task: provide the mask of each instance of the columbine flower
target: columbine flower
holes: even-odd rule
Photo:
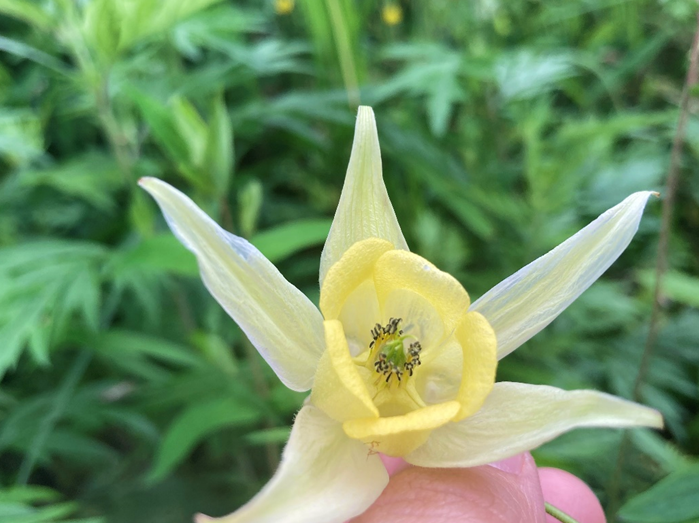
[[[296,391],[313,390],[296,419],[278,471],[265,488],[249,503],[220,522],[342,522],[361,513],[377,499],[389,480],[378,453],[405,458],[408,463],[425,467],[470,467],[497,461],[534,448],[564,432],[577,427],[663,426],[657,411],[604,393],[589,390],[568,392],[553,387],[494,381],[497,360],[509,354],[545,327],[602,274],[625,249],[635,232],[650,192],[636,192],[550,252],[509,277],[473,303],[458,281],[408,249],[383,184],[378,138],[372,109],[363,106],[359,111],[351,157],[340,201],[320,262],[320,311],[249,242],[222,230],[187,197],[162,181],[146,177],[139,182],[158,202],[174,234],[197,256],[203,281],[211,293],[239,325],[286,386]]]

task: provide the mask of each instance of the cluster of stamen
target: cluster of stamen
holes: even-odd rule
[[[391,380],[395,375],[397,382],[401,382],[405,373],[412,377],[415,368],[421,364],[420,358],[421,346],[417,340],[411,343],[406,351],[404,344],[405,339],[414,337],[410,335],[404,335],[400,328],[401,318],[390,318],[389,322],[384,326],[377,323],[371,331],[373,341],[369,344],[375,357],[374,366],[376,372],[383,376],[385,384],[390,384]]]

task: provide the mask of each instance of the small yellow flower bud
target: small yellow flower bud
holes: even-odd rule
[[[293,0],[275,0],[274,8],[275,6],[275,12],[279,15],[286,15],[290,13],[294,9],[295,1]]]
[[[398,24],[402,21],[403,15],[401,7],[397,4],[390,3],[385,5],[382,11],[382,18],[385,24],[392,26]]]

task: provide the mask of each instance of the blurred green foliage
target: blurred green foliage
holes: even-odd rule
[[[187,522],[195,511],[222,515],[256,494],[275,468],[293,415],[305,397],[285,389],[199,282],[195,261],[170,235],[153,203],[135,185],[140,175],[158,176],[181,188],[229,230],[249,238],[297,285],[316,300],[319,255],[339,195],[351,144],[356,102],[374,106],[377,115],[386,183],[411,248],[458,277],[474,297],[552,247],[634,190],[663,188],[697,6],[693,0],[615,0],[370,2],[357,0],[242,2],[211,0],[0,0],[0,483],[0,520],[10,522]],[[699,451],[699,181],[699,119],[692,104],[673,231],[659,342],[642,400],[664,412],[666,432],[634,431],[622,481],[622,521],[641,522],[697,520],[697,455]],[[661,205],[651,201],[635,241],[608,273],[548,328],[500,365],[499,379],[551,384],[568,389],[591,387],[630,397],[648,327]],[[565,467],[590,482],[605,503],[620,440],[619,431],[580,429],[537,450],[538,464]]]

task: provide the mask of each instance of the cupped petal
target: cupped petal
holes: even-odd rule
[[[312,405],[307,405],[298,413],[288,442],[284,450],[281,463],[275,475],[260,493],[244,506],[230,515],[214,519],[200,515],[196,518],[197,523],[208,521],[228,523],[341,523],[364,512],[379,496],[388,483],[388,474],[378,455],[370,453],[365,445],[346,436],[341,425]]]
[[[401,318],[400,328],[405,335],[411,336],[408,341],[419,341],[423,349],[431,349],[424,354],[429,353],[447,337],[442,317],[437,309],[423,296],[409,289],[395,289],[379,300],[379,306],[381,313],[381,323],[388,323],[390,318]]]
[[[374,451],[395,457],[402,457],[416,449],[426,441],[433,430],[443,425],[453,418],[460,409],[460,404],[455,401],[429,406],[398,416],[357,419],[344,422],[343,427],[346,434],[352,438],[362,441]]]
[[[453,335],[440,346],[421,354],[421,364],[412,379],[414,381],[417,394],[428,404],[435,404],[453,400],[457,397],[461,382],[463,363],[463,348]]]
[[[463,369],[461,383],[457,398],[461,405],[461,409],[452,421],[457,422],[477,412],[481,407],[494,387],[497,363],[497,343],[494,331],[484,317],[476,312],[468,312],[463,318],[456,330],[455,335],[463,350]]]
[[[366,281],[371,279],[377,260],[385,253],[393,249],[393,244],[385,240],[374,238],[369,238],[351,245],[344,254],[330,269],[321,287],[319,305],[321,311],[326,320],[338,319],[350,295]]]
[[[413,465],[432,467],[472,467],[504,459],[519,453],[533,449],[567,431],[581,427],[622,427],[645,426],[662,429],[663,423],[660,413],[650,408],[607,394],[591,390],[566,391],[553,387],[518,383],[502,382],[496,384],[480,410],[475,414],[456,423],[450,423],[433,431],[426,443],[404,458]]]
[[[616,206],[608,210],[587,226],[555,248],[506,279],[473,303],[470,310],[482,313],[496,332],[498,343],[498,357],[502,358],[519,347],[549,324],[600,276],[616,260],[629,244],[637,229],[648,198],[654,193],[646,191],[634,193]]]
[[[159,205],[171,229],[184,246],[196,255],[204,284],[217,301],[236,322],[286,386],[297,391],[308,390],[311,386],[318,361],[324,349],[323,320],[319,311],[305,295],[286,280],[280,272],[257,249],[244,239],[224,231],[186,196],[166,183],[155,178],[142,178],[139,184],[153,196]]]
[[[359,373],[359,367],[353,362],[341,322],[337,320],[331,320],[324,323],[325,330],[326,350],[320,360],[311,394],[311,402],[326,413],[330,417],[340,422],[359,418],[378,417],[379,413],[370,396],[364,381]]]
[[[380,309],[373,280],[367,279],[350,293],[343,305],[338,318],[343,325],[348,343],[350,352],[353,357],[361,354],[368,349],[373,338],[372,330],[381,317]]]
[[[374,114],[371,107],[359,107],[353,145],[348,168],[337,210],[321,256],[320,267],[320,283],[321,287],[328,271],[354,243],[369,238],[379,238],[389,241],[398,249],[409,250],[397,220],[383,181],[380,150]]]
[[[470,298],[461,284],[452,276],[438,269],[432,264],[418,255],[403,250],[393,250],[385,253],[377,260],[374,270],[374,279],[380,304],[384,302],[392,292],[402,289],[412,291],[426,299],[435,309],[441,318],[446,335],[451,333],[470,305]]]

